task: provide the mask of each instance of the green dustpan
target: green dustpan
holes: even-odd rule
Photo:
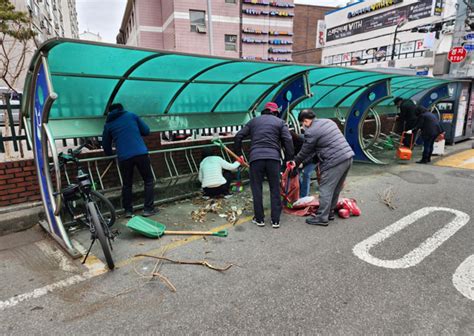
[[[166,230],[166,226],[163,224],[155,221],[151,219],[140,216],[135,216],[129,220],[126,226],[132,230],[137,232],[147,237],[152,238],[158,238],[164,234],[183,235],[208,235],[222,237],[227,237],[228,233],[226,229],[215,232],[209,231],[174,231]]]

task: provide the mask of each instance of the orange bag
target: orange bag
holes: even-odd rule
[[[400,145],[396,152],[396,156],[401,160],[410,160],[412,155],[413,142],[414,138],[414,134],[412,132],[411,134],[410,147],[406,147],[403,142],[406,132],[402,132],[402,135],[400,139]]]

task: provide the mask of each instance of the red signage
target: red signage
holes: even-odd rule
[[[463,62],[467,55],[467,50],[462,47],[453,47],[449,52],[447,57],[450,62],[453,63],[458,63]]]

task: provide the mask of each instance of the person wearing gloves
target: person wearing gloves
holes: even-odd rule
[[[431,156],[433,152],[434,144],[435,141],[438,136],[444,132],[437,117],[431,112],[425,108],[421,106],[417,106],[416,113],[418,117],[416,125],[414,129],[407,132],[409,134],[411,134],[412,130],[415,135],[419,129],[421,132],[421,136],[423,140],[423,150],[422,159],[415,163],[425,164],[431,162]]]
[[[280,196],[280,178],[281,156],[281,146],[285,151],[285,158],[293,161],[294,151],[292,139],[287,125],[283,120],[278,117],[279,109],[277,104],[273,102],[269,102],[265,104],[262,114],[248,122],[236,135],[234,139],[234,148],[237,155],[241,154],[243,139],[250,137],[251,141],[250,156],[250,181],[253,198],[254,217],[252,222],[258,226],[265,226],[264,218],[263,199],[262,191],[264,178],[267,177],[270,189],[271,205],[271,221],[273,229],[280,227],[280,217],[282,209],[282,204]]]
[[[303,146],[295,158],[294,162],[289,163],[295,172],[298,167],[317,157],[319,162],[320,173],[319,196],[319,207],[317,213],[312,217],[306,219],[306,224],[327,226],[329,220],[335,219],[335,211],[340,193],[342,190],[344,182],[352,164],[352,159],[354,152],[339,129],[335,122],[329,119],[316,119],[314,112],[310,110],[302,110],[298,117],[299,122],[306,128]]]
[[[238,160],[232,164],[218,156],[213,154],[212,150],[206,147],[203,151],[203,159],[200,164],[199,174],[198,177],[203,189],[204,198],[211,198],[223,196],[226,198],[232,196],[229,192],[230,186],[232,179],[232,175],[231,171],[237,170],[241,164]]]

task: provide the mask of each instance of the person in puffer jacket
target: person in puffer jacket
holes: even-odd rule
[[[340,193],[342,190],[344,182],[352,164],[352,160],[354,153],[352,149],[339,129],[335,122],[329,119],[317,119],[313,111],[309,110],[302,110],[298,117],[299,122],[306,128],[303,145],[300,151],[296,156],[294,162],[294,169],[314,159],[315,155],[318,158],[320,171],[319,199],[320,205],[316,215],[306,220],[306,224],[327,226],[329,220],[335,219],[335,211]]]
[[[150,129],[142,119],[134,113],[126,111],[120,103],[110,105],[103,133],[102,140],[102,144],[104,151],[107,155],[113,155],[112,144],[115,144],[118,160],[123,181],[122,194],[122,203],[126,218],[131,218],[133,215],[132,194],[133,176],[134,168],[136,166],[144,182],[144,207],[143,216],[147,217],[155,215],[154,202],[154,180],[147,148],[141,136],[150,135]]]
[[[268,181],[270,189],[271,207],[271,222],[273,228],[280,228],[280,217],[282,209],[282,204],[280,196],[280,178],[281,156],[281,148],[283,147],[285,151],[285,158],[289,160],[293,160],[294,150],[292,139],[288,127],[284,121],[278,117],[279,109],[278,105],[272,101],[265,104],[261,115],[249,121],[236,135],[234,139],[234,148],[237,155],[242,155],[242,140],[250,136],[251,141],[250,156],[250,183],[253,197],[254,217],[252,222],[258,226],[265,226],[262,189],[265,176]]]

